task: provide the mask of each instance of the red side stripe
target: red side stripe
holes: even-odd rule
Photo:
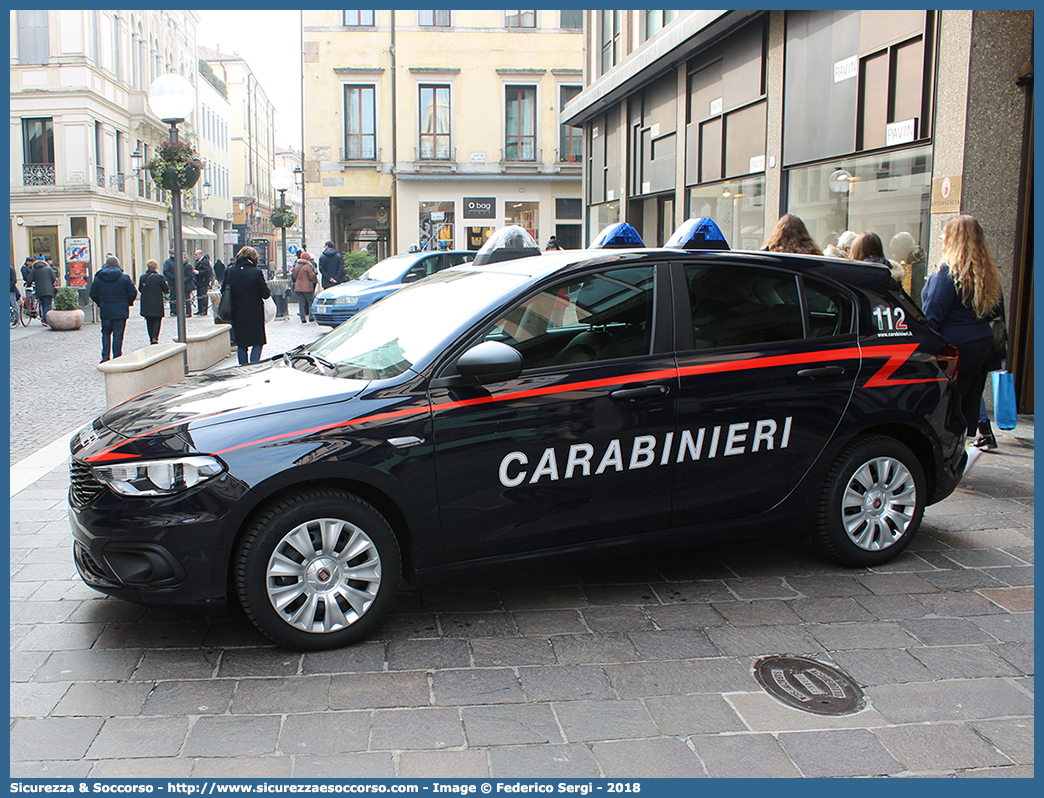
[[[653,371],[559,385],[552,385],[504,394],[466,400],[378,413],[337,423],[290,432],[233,446],[213,453],[219,455],[245,448],[359,425],[460,408],[610,387],[631,382],[655,381],[699,374],[725,373],[786,366],[866,358],[887,358],[886,363],[866,381],[864,387],[871,388],[944,381],[946,377],[919,379],[893,380],[889,378],[917,349],[917,343],[825,350],[798,354],[747,358]],[[138,456],[117,454],[114,450],[146,436],[179,425],[176,423],[130,439],[89,458],[87,462],[95,463]]]

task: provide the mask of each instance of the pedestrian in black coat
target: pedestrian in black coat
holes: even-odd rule
[[[39,302],[42,324],[47,325],[46,317],[51,308],[56,289],[57,278],[53,269],[41,256],[34,263],[31,275],[31,280],[35,294]]]
[[[208,311],[208,291],[213,281],[214,276],[209,257],[200,250],[196,250],[195,279],[195,285],[197,301],[197,315],[204,316]]]
[[[129,276],[123,272],[116,257],[112,255],[106,259],[105,265],[94,278],[89,292],[90,298],[100,307],[102,342],[101,363],[110,360],[110,346],[112,357],[121,357],[124,334],[130,306],[137,297],[137,292]]]
[[[213,266],[214,278],[219,283],[223,282],[224,273],[226,268],[225,265],[219,257]]]
[[[183,263],[181,277],[183,288],[183,295],[185,306],[185,317],[192,317],[192,303],[191,298],[195,285],[195,270],[186,259]],[[176,275],[174,255],[174,251],[170,250],[170,256],[164,264],[163,275],[167,282],[170,291],[169,300],[169,310],[172,317],[177,315],[176,302]]]
[[[231,324],[237,351],[238,362],[242,365],[259,361],[263,345],[267,342],[265,330],[264,300],[271,296],[264,273],[258,268],[259,254],[253,247],[245,246],[239,250],[235,264],[226,269],[222,290],[227,286],[231,289],[232,303]]]
[[[190,318],[193,314],[192,293],[195,288],[196,271],[192,264],[186,259],[183,263],[184,294],[185,308],[185,316]]]
[[[345,265],[343,257],[335,248],[332,241],[326,241],[324,250],[319,259],[319,269],[323,290],[343,282]]]
[[[153,258],[146,263],[147,272],[140,277],[138,288],[140,295],[140,315],[145,318],[150,344],[158,344],[164,311],[164,296],[170,291],[166,279],[158,271],[158,264]]]
[[[171,317],[176,316],[176,295],[175,280],[176,276],[175,267],[174,250],[170,250],[168,259],[163,263],[163,276],[167,283],[170,292],[169,301],[169,309]]]

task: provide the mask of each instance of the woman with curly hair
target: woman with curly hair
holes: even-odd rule
[[[808,232],[806,227],[800,218],[791,214],[785,214],[779,220],[774,230],[767,240],[763,249],[774,252],[779,252],[818,255],[822,254],[821,248],[817,245]]]
[[[943,261],[929,277],[922,291],[922,308],[930,326],[946,338],[959,352],[957,386],[970,437],[975,435],[979,412],[979,403],[984,387],[993,348],[991,319],[1004,316],[1000,272],[986,242],[982,228],[974,217],[962,214],[950,218],[942,231]]]
[[[250,246],[244,246],[237,253],[235,263],[225,270],[222,291],[226,290],[226,286],[232,290],[232,308],[231,317],[232,333],[237,349],[238,363],[242,365],[258,362],[266,340],[264,302],[271,295],[264,274],[258,267],[259,255],[256,249]]]

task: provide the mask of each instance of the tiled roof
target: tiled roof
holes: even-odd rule
[[[242,57],[237,54],[234,55],[222,52],[198,44],[197,49],[198,57],[206,61],[243,61]]]

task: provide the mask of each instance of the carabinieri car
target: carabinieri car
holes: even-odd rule
[[[951,494],[965,468],[964,425],[954,387],[957,351],[928,328],[922,315],[884,267],[816,257],[735,251],[636,248],[568,251],[449,268],[390,295],[313,343],[260,363],[199,375],[148,391],[107,411],[72,439],[70,510],[76,566],[89,586],[130,601],[173,609],[219,612],[235,596],[260,630],[284,647],[322,650],[366,638],[390,609],[402,576],[418,587],[501,568],[753,536],[810,534],[836,560],[855,566],[879,566],[903,552],[919,527],[925,507]]]

